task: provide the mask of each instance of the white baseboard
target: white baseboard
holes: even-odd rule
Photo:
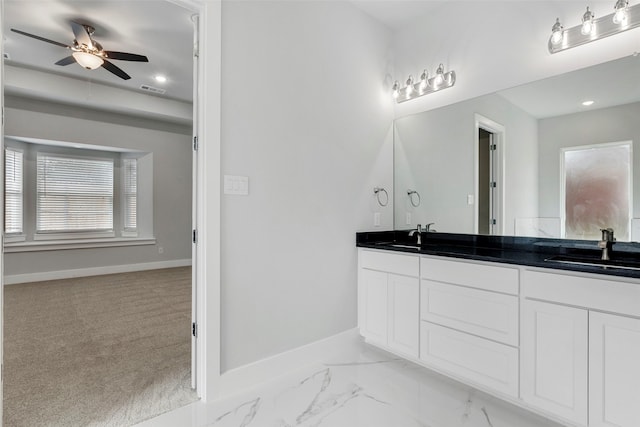
[[[221,375],[219,385],[214,392],[213,400],[233,395],[279,377],[285,374],[311,365],[316,363],[334,359],[341,356],[348,357],[358,350],[357,344],[362,340],[356,327],[343,332],[315,342],[230,370]]]
[[[179,260],[174,260],[144,263],[119,265],[76,269],[63,270],[44,272],[9,275],[4,276],[3,281],[3,285],[10,285],[24,283],[83,277],[101,275],[139,271],[188,266],[192,263],[191,259],[181,259]]]

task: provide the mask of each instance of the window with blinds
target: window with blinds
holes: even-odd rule
[[[125,231],[136,231],[137,227],[137,159],[131,158],[125,158],[123,162],[123,226]]]
[[[114,161],[110,159],[93,159],[37,152],[36,170],[37,179],[36,222],[36,233],[57,232],[104,231],[113,231],[114,173]]]
[[[23,151],[11,148],[5,148],[5,234],[19,234],[23,232]]]

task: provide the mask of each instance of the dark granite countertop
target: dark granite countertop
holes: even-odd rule
[[[597,246],[598,241],[501,236],[495,236],[422,232],[422,245],[418,248],[416,244],[416,236],[408,237],[408,230],[403,231],[361,232],[356,234],[356,245],[361,247],[410,253],[466,259],[580,272],[634,278],[640,279],[640,243],[618,242],[614,244],[610,262],[604,262],[600,260],[601,249]]]

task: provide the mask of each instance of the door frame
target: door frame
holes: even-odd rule
[[[221,47],[221,1],[191,0],[164,0],[183,7],[194,13],[194,40],[193,137],[197,139],[197,149],[193,149],[193,165],[192,222],[196,238],[192,245],[192,320],[196,326],[196,336],[192,336],[192,385],[203,402],[222,395],[218,386],[220,382],[220,209],[221,194],[220,189],[220,119]]]
[[[492,173],[497,184],[496,189],[492,194],[494,195],[493,212],[496,220],[496,224],[492,234],[499,235],[505,235],[505,225],[505,207],[504,198],[506,193],[505,170],[505,135],[506,131],[504,126],[486,117],[476,113],[474,125],[474,233],[478,233],[479,226],[478,219],[479,211],[478,207],[479,185],[479,130],[483,129],[493,134],[493,142],[496,146]]]

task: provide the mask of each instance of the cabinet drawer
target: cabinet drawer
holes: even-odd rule
[[[477,264],[469,262],[455,261],[423,257],[421,260],[421,278],[482,289],[515,295],[518,295],[518,268],[512,268]]]
[[[525,297],[556,302],[576,306],[634,316],[640,316],[640,281],[633,279],[626,281],[611,280],[603,278],[577,276],[573,275],[540,271],[524,270],[522,277],[522,293]]]
[[[518,297],[437,282],[422,279],[421,285],[421,319],[515,346],[518,346]]]
[[[404,255],[392,253],[376,251],[363,250],[360,254],[360,267],[375,270],[404,275],[417,277],[419,274],[419,257],[412,255]]]
[[[430,366],[441,369],[458,377],[514,397],[518,397],[518,353],[517,349],[427,322],[421,321],[421,332],[420,359]]]

